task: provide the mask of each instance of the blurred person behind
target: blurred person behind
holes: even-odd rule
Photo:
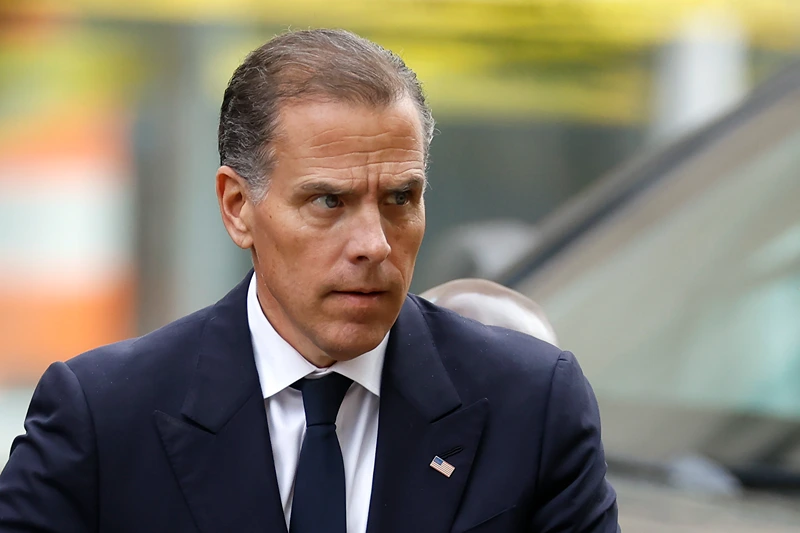
[[[419,296],[439,306],[450,309],[462,315],[487,325],[500,326],[527,334],[557,346],[558,342],[556,334],[546,315],[539,305],[529,298],[514,290],[489,280],[474,278],[465,278],[446,282],[423,292]]]
[[[408,292],[425,225],[426,160],[434,123],[416,76],[397,55],[345,31],[313,30],[282,34],[252,52],[235,71],[223,97],[219,129],[220,166],[216,175],[216,192],[223,223],[235,245],[251,251],[254,269],[221,301],[145,336],[100,348],[49,368],[38,383],[25,423],[26,433],[15,440],[8,463],[0,476],[0,532],[274,531],[344,533],[473,531],[612,532],[617,530],[616,494],[607,482],[596,401],[573,355],[526,336],[465,321]]]

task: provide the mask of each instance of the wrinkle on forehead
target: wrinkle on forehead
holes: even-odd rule
[[[368,137],[352,137],[347,141],[340,140],[314,147],[303,147],[289,151],[285,155],[307,169],[330,170],[336,169],[345,170],[355,170],[360,168],[371,171],[379,167],[386,168],[395,167],[397,172],[416,169],[424,173],[425,165],[423,152],[419,147],[406,141],[414,138],[393,139],[394,142],[379,143],[379,146],[371,146]],[[364,142],[359,141],[364,138]]]
[[[400,146],[396,143],[391,146],[377,147],[373,149],[365,148],[356,148],[349,146],[352,144],[362,144],[369,143],[370,138],[365,136],[361,137],[366,143],[360,143],[351,136],[348,140],[340,139],[323,144],[308,147],[311,154],[322,152],[322,155],[312,155],[306,156],[306,159],[312,159],[328,157],[340,153],[345,153],[356,155],[361,154],[380,155],[386,152],[396,151],[409,153],[421,158],[423,154],[422,150],[418,148],[411,148],[415,143],[414,137],[396,137],[396,141],[403,141],[410,140],[409,146]]]
[[[422,144],[418,137],[405,131],[388,131],[382,129],[374,133],[338,135],[330,131],[325,136],[314,135],[315,140],[308,140],[299,144],[298,147],[307,151],[306,157],[322,157],[346,153],[351,154],[378,154],[389,151],[400,151],[412,153],[419,157],[423,157]]]
[[[323,148],[328,145],[362,139],[373,139],[378,140],[387,137],[391,137],[408,140],[413,144],[420,140],[414,135],[410,135],[381,128],[380,131],[374,134],[347,134],[343,135],[335,133],[346,129],[341,127],[334,127],[307,138],[307,143],[310,148]]]
[[[312,166],[332,160],[339,159],[341,164],[346,164],[345,160],[356,161],[365,161],[362,163],[356,163],[363,166],[381,164],[407,164],[418,165],[423,161],[422,156],[422,152],[418,150],[394,147],[389,147],[376,150],[357,150],[325,155],[313,156],[304,156],[303,160],[307,162]]]
[[[370,175],[405,177],[416,177],[424,179],[425,175],[424,169],[418,165],[406,165],[402,167],[387,169],[381,168],[386,163],[380,162],[353,165],[314,165],[306,167],[303,174],[312,177],[317,177],[324,176],[333,179],[356,179],[361,177],[362,171]]]

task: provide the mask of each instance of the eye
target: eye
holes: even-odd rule
[[[332,194],[326,194],[316,197],[312,202],[315,206],[321,207],[325,209],[334,209],[340,206],[341,202],[340,198],[336,195]]]
[[[393,205],[400,205],[398,206],[406,205],[411,199],[411,195],[410,191],[400,191],[392,193],[391,197]]]

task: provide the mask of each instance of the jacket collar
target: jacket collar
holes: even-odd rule
[[[248,326],[246,300],[250,275],[207,312],[195,368],[181,411],[180,419],[156,410],[154,418],[170,462],[200,531],[287,531],[278,488],[265,410]],[[391,332],[382,372],[379,429],[367,533],[418,531],[449,531],[463,494],[488,413],[488,402],[484,399],[465,407],[437,349],[420,300],[409,295]],[[434,456],[449,450],[459,450],[446,460],[456,468],[449,479],[429,466]]]

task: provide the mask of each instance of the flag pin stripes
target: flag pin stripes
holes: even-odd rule
[[[430,464],[433,469],[449,478],[455,470],[455,467],[438,456],[435,456]]]

